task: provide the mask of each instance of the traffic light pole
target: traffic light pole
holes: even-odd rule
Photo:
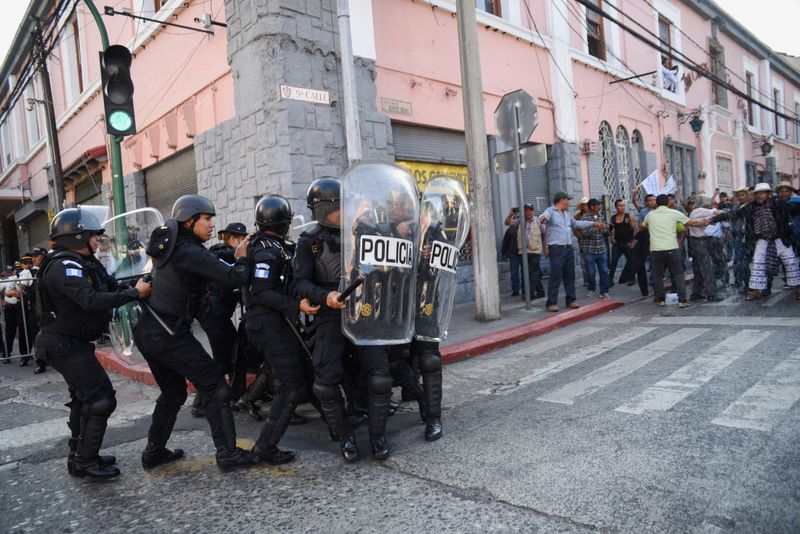
[[[114,214],[116,215],[126,212],[125,204],[124,187],[122,171],[121,148],[120,149],[121,138],[117,136],[111,135],[109,137],[112,178],[112,183]],[[84,0],[96,23],[100,34],[103,50],[105,50],[110,46],[107,30],[99,12],[94,4],[93,0]]]

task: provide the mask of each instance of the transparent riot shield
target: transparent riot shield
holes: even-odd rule
[[[342,326],[344,334],[357,345],[383,345],[408,343],[413,335],[414,319],[413,313],[419,206],[416,184],[410,174],[400,167],[381,163],[366,163],[355,166],[346,173],[342,180],[341,218],[342,224],[342,272],[344,289],[360,279],[364,281],[346,300],[342,315]]]
[[[159,211],[153,208],[142,208],[115,216],[104,223],[105,233],[101,236],[95,256],[104,266],[109,274],[116,278],[118,282],[133,284],[141,277],[152,271],[152,260],[146,253],[149,239],[154,229],[162,225],[164,221]],[[141,315],[141,310],[138,303],[134,302],[115,309],[108,327],[112,345],[118,357],[137,363],[132,360],[134,356],[132,331]]]
[[[415,338],[425,341],[441,341],[445,339],[452,312],[457,280],[457,267],[459,250],[463,245],[469,232],[469,205],[464,191],[460,183],[455,178],[440,176],[427,181],[422,193],[417,278],[415,314]]]

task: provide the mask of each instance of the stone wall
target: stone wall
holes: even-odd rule
[[[281,194],[289,199],[296,213],[311,218],[304,201],[308,185],[315,179],[326,175],[341,176],[348,166],[347,162],[341,89],[342,85],[335,0],[226,0],[225,5],[228,28],[228,57],[233,73],[236,110],[236,117],[194,138],[194,142],[198,179],[198,193],[214,200],[218,213],[217,226],[222,227],[232,220],[252,221],[253,209],[258,198],[268,193]],[[376,110],[375,66],[372,61],[357,58],[355,63],[364,160],[394,161],[389,118]],[[330,106],[280,98],[279,88],[281,84],[326,91],[330,94]]]

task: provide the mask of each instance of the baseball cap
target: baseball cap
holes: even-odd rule
[[[524,209],[534,209],[534,206],[530,203],[525,203],[524,205]]]
[[[227,225],[224,229],[219,231],[218,234],[224,233],[228,233],[236,235],[248,235],[246,227],[243,223],[234,222]]]
[[[572,199],[573,197],[562,191],[558,191],[554,196],[554,203],[556,203],[564,199]]]

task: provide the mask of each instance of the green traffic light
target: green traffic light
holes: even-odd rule
[[[124,111],[117,110],[111,113],[108,119],[110,125],[116,130],[120,132],[124,132],[128,130],[132,127],[133,122],[132,118],[129,114]]]

